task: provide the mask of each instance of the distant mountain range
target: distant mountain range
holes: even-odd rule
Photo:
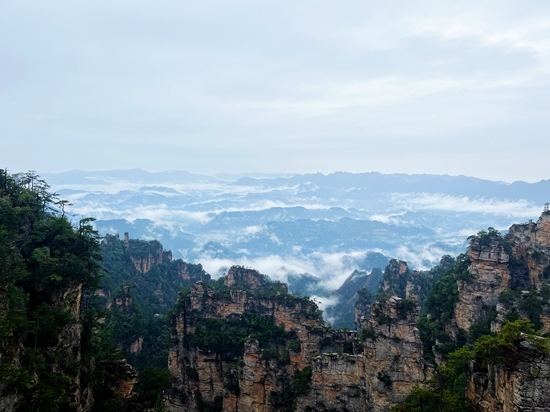
[[[43,176],[61,196],[72,203],[71,211],[77,219],[80,215],[96,217],[96,228],[103,234],[129,232],[131,238],[156,239],[173,251],[175,257],[182,257],[191,262],[199,262],[214,276],[220,275],[232,264],[252,266],[276,279],[287,280],[288,275],[307,274],[319,279],[321,289],[336,290],[354,270],[364,271],[368,252],[377,252],[386,258],[393,257],[407,260],[413,268],[427,268],[438,262],[443,254],[455,254],[464,249],[466,237],[489,225],[503,231],[512,224],[539,216],[545,202],[550,201],[550,181],[504,183],[463,176],[365,173],[356,174],[346,173],[292,175],[260,174],[234,175],[224,174],[209,176],[180,171],[170,171],[154,173],[135,169],[94,172],[74,171]]]

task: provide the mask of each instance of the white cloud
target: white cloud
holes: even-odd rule
[[[249,226],[245,227],[242,231],[245,236],[248,236],[256,234],[262,231],[263,227],[264,226],[257,225],[253,225],[255,226]]]
[[[356,251],[349,253],[321,253],[317,252],[309,255],[302,255],[288,256],[272,255],[254,258],[246,256],[235,259],[227,259],[213,258],[207,254],[199,257],[197,261],[201,262],[206,271],[214,276],[218,276],[222,274],[223,269],[235,265],[240,265],[253,268],[271,277],[272,279],[286,282],[287,276],[289,272],[301,273],[308,273],[322,280],[320,286],[324,287],[330,290],[337,289],[349,276],[354,270],[359,268],[355,262],[364,258],[366,251]]]
[[[396,193],[392,195],[394,201],[399,203],[403,207],[413,210],[439,210],[451,212],[470,212],[483,213],[513,217],[526,218],[537,216],[540,214],[540,207],[532,203],[522,199],[518,200],[501,200],[488,198],[472,199],[465,196],[461,197],[439,194],[417,193]]]

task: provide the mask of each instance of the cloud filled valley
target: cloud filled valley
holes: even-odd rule
[[[503,230],[513,223],[536,217],[542,208],[541,188],[549,186],[548,180],[530,184],[522,182],[508,184],[459,176],[358,174],[344,173],[304,175],[209,176],[180,172],[150,173],[138,169],[121,171],[89,172],[77,171],[46,175],[46,179],[61,196],[73,203],[69,211],[74,217],[89,216],[96,218],[96,228],[103,234],[129,232],[131,238],[157,239],[177,257],[202,264],[214,277],[220,276],[232,264],[254,267],[275,279],[288,281],[288,275],[294,273],[312,275],[320,280],[319,288],[334,291],[355,270],[372,270],[369,252],[405,260],[414,268],[423,269],[431,267],[445,254],[455,255],[463,250],[467,237],[488,226]]]

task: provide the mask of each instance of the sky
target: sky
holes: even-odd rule
[[[461,174],[501,181],[549,179],[550,127],[550,2],[545,1],[305,1],[208,1],[125,1],[19,1],[0,4],[0,165],[14,171],[62,172],[74,169],[93,170],[140,168],[151,171],[178,170],[209,174],[254,172],[297,173],[345,171],[354,172]]]

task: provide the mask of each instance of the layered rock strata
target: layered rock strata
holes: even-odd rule
[[[206,406],[217,407],[224,411],[282,411],[292,409],[300,411],[325,410],[344,411],[389,411],[391,407],[404,399],[413,386],[423,383],[432,373],[432,369],[423,359],[422,346],[416,324],[420,307],[412,294],[408,300],[394,296],[367,308],[365,313],[358,315],[361,323],[360,336],[354,331],[335,331],[322,325],[314,302],[288,295],[284,284],[270,283],[258,272],[234,266],[229,271],[222,288],[198,281],[180,302],[178,312],[174,319],[173,345],[170,351],[169,366],[173,379],[170,401],[172,411],[197,411]],[[248,313],[268,317],[289,334],[285,342],[277,346],[261,345],[251,334],[244,344],[242,355],[222,350],[207,350],[196,345],[196,337],[209,320],[243,320]],[[305,376],[305,371],[311,371],[305,382],[298,382],[300,376]]]
[[[506,354],[507,363],[500,365],[489,365],[487,372],[475,372],[476,364],[471,361],[469,379],[467,385],[467,398],[475,407],[476,411],[483,412],[518,412],[522,411],[537,412],[547,411],[550,404],[550,356],[542,352],[527,341],[521,341],[517,350]]]

